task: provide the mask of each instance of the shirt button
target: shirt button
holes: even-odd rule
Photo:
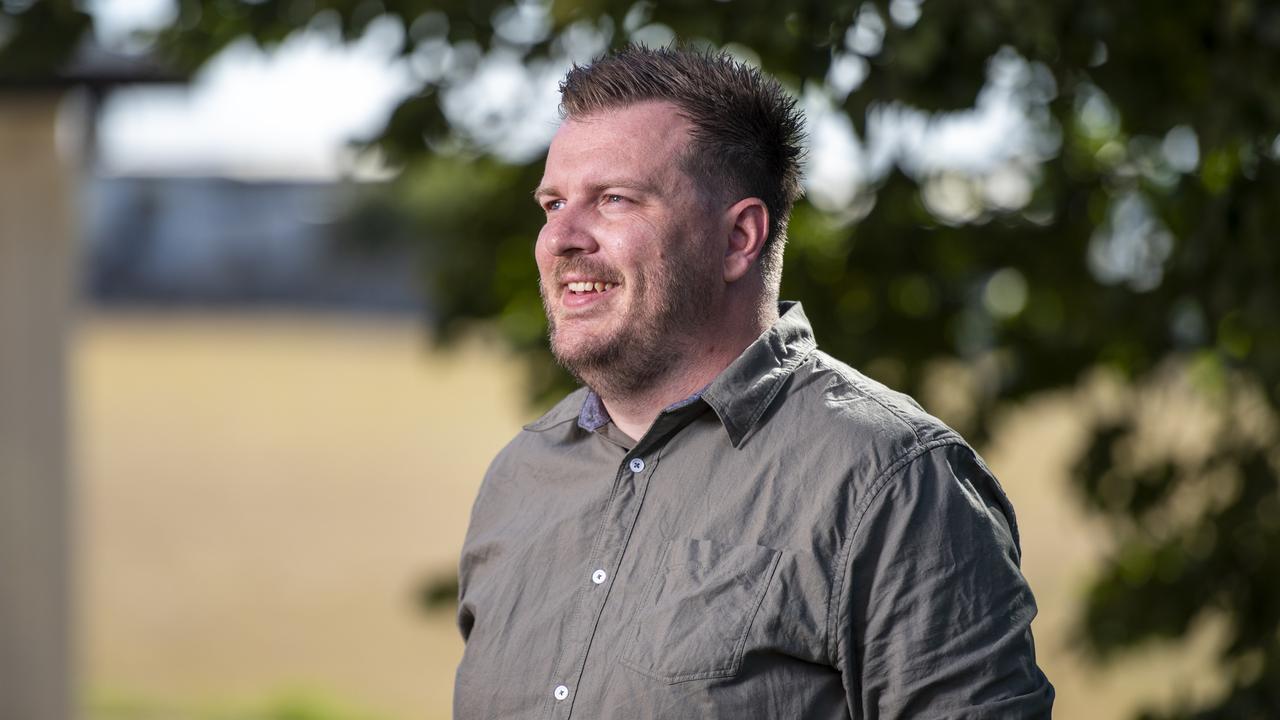
[[[643,471],[645,467],[645,462],[640,458],[634,458],[630,461],[629,466],[630,470],[634,473],[639,473]]]
[[[553,690],[553,695],[556,700],[563,700],[567,698],[570,690],[564,685],[559,685]]]
[[[593,572],[591,578],[593,582],[598,585],[603,583],[607,578],[607,573],[602,569],[598,569]]]

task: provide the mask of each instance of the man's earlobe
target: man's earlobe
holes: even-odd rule
[[[729,208],[726,212],[729,223],[729,233],[724,260],[724,278],[727,283],[735,282],[744,276],[758,260],[768,236],[769,220],[769,210],[762,200],[753,197],[741,200]]]

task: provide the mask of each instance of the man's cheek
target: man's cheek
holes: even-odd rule
[[[545,252],[541,239],[535,248],[535,263],[538,270],[539,280],[544,286],[549,286],[554,280],[554,270],[555,258]]]

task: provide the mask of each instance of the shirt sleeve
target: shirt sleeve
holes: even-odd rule
[[[856,720],[899,718],[1049,718],[1055,691],[1036,664],[1030,624],[1036,613],[1035,600],[1019,568],[1020,554],[1014,512],[998,483],[974,452],[963,444],[945,444],[918,455],[880,478],[852,530],[837,624],[837,660],[844,682],[851,716]]]

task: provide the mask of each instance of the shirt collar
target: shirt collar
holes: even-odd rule
[[[608,424],[611,418],[600,397],[592,390],[588,388],[587,393],[580,410],[577,423],[579,427],[589,432],[593,432]]]
[[[799,302],[781,302],[779,306],[779,319],[718,376],[710,385],[665,409],[670,412],[703,400],[715,411],[735,447],[740,447],[790,375],[817,348],[811,327]],[[581,428],[592,433],[606,425],[612,420],[599,396],[589,388],[578,412],[577,424]]]
[[[578,417],[578,426],[583,429],[592,432],[597,430],[611,422],[611,418],[601,398],[589,387]],[[704,387],[691,395],[665,408],[662,412],[671,412],[688,406],[699,400],[702,394],[708,388]]]
[[[701,396],[717,414],[735,447],[740,447],[798,366],[808,358],[817,347],[810,324],[799,302],[779,302],[779,319],[714,380]]]

